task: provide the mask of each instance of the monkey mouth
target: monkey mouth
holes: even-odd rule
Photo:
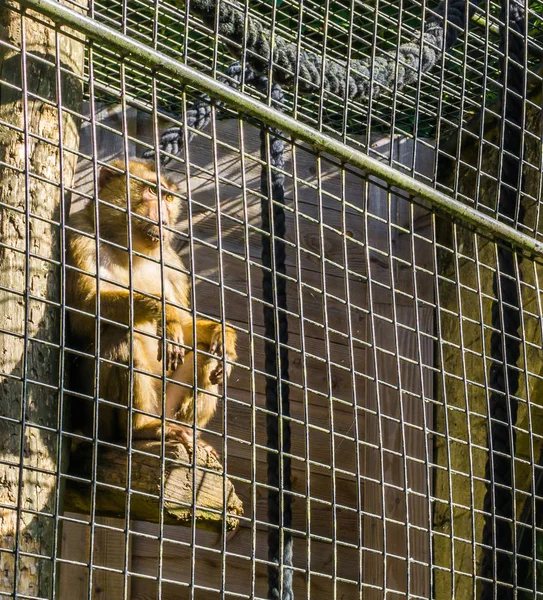
[[[159,242],[161,238],[164,239],[166,231],[158,226],[154,225],[150,225],[145,232],[150,241],[155,242]]]

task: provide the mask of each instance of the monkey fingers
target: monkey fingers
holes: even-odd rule
[[[223,330],[222,325],[218,324],[212,335],[209,348],[209,353],[221,358],[225,354],[227,359],[232,361],[236,359],[235,343],[236,335],[235,331],[231,327],[227,326],[225,328],[225,335],[223,339]]]
[[[216,361],[216,365],[214,369],[210,372],[209,377],[210,382],[214,385],[218,385],[224,383],[224,366],[222,360],[220,361]],[[226,369],[226,376],[228,377],[230,374],[232,366],[229,364],[227,364]]]
[[[218,356],[222,356],[223,350],[222,335],[222,331],[218,328],[213,334],[210,342],[209,353]]]
[[[171,343],[167,343],[167,361],[166,365],[168,370],[174,371],[184,362],[185,349],[181,346]]]
[[[223,383],[223,366],[222,361],[220,362],[218,361],[216,367],[210,372],[209,377],[210,382],[214,385],[217,385]]]
[[[213,385],[222,384],[224,381],[224,367],[223,356],[227,359],[226,370],[226,376],[228,376],[232,368],[230,361],[234,361],[236,358],[235,343],[236,335],[233,329],[227,326],[225,328],[225,334],[224,338],[222,325],[218,324],[213,334],[210,343],[209,352],[218,358],[216,365],[210,373],[208,378]]]
[[[184,341],[183,330],[181,324],[175,321],[167,323],[166,328],[166,369],[169,371],[173,371],[184,362],[185,350],[182,345]],[[162,344],[160,341],[159,344],[157,358],[159,362],[162,360]]]

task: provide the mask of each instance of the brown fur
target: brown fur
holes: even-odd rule
[[[108,401],[98,403],[99,439],[113,440],[127,437],[130,400],[130,372],[127,365],[133,364],[132,417],[133,437],[139,439],[159,439],[162,434],[162,341],[153,336],[161,333],[163,297],[165,301],[167,375],[180,384],[169,382],[166,387],[165,417],[192,424],[194,418],[193,353],[190,349],[183,360],[183,344],[213,354],[216,358],[199,354],[197,373],[199,393],[197,399],[197,426],[204,427],[216,410],[218,385],[223,380],[222,351],[230,362],[236,359],[236,333],[227,325],[224,342],[222,334],[223,325],[198,318],[196,325],[197,339],[193,341],[193,316],[189,308],[190,284],[181,259],[172,246],[172,233],[158,226],[158,213],[168,227],[175,225],[179,212],[179,198],[169,192],[175,191],[173,185],[164,177],[160,183],[162,200],[160,204],[153,188],[157,182],[155,170],[149,163],[132,160],[130,164],[130,219],[126,211],[127,201],[126,178],[122,161],[116,161],[100,171],[99,182],[99,265],[96,250],[95,203],[91,202],[80,212],[71,216],[68,246],[67,295],[69,307],[78,310],[70,312],[71,331],[81,346],[94,355],[97,317],[97,276],[99,281],[100,321],[100,364],[98,398]],[[188,445],[192,445],[192,430],[167,420],[164,427],[166,439],[177,439]],[[93,380],[94,361],[82,360],[76,377]],[[160,238],[161,228],[164,286],[162,290]],[[92,431],[92,418],[86,417],[87,430]],[[130,317],[133,321],[133,336],[129,331]],[[127,249],[130,238],[133,253]],[[130,299],[129,285],[134,293]],[[227,377],[232,366],[227,365]],[[127,233],[131,225],[131,238]]]

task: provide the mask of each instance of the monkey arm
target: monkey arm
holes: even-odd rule
[[[140,325],[147,322],[158,322],[161,315],[162,309],[160,300],[135,292],[130,296],[129,290],[101,290],[99,299],[100,303],[100,316],[124,324],[128,324],[130,317],[130,308],[132,305],[133,320],[135,325]],[[87,303],[91,306],[97,306],[96,299],[96,291],[87,298]]]
[[[130,320],[131,305],[132,307],[134,325],[140,325],[146,322],[154,321],[158,323],[161,315],[162,308],[160,300],[137,292],[133,293],[131,298],[129,290],[123,289],[101,289],[98,296],[96,278],[92,276],[71,273],[68,279],[68,294],[74,307],[92,314],[97,314],[101,317],[120,323],[128,325]]]
[[[131,299],[129,290],[100,290],[100,316],[124,324],[128,324],[130,316],[130,305],[132,308],[134,325],[140,325],[147,322],[156,322],[159,334],[161,330],[161,321],[163,306],[162,300],[139,292],[133,292]],[[183,312],[171,304],[165,304],[166,335],[173,330],[183,329]],[[94,289],[86,298],[87,306],[94,308],[96,304],[96,293]]]

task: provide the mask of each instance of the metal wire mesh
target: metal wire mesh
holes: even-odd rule
[[[278,598],[483,598],[488,581],[495,597],[533,598],[541,594],[541,385],[542,308],[539,282],[542,254],[540,243],[541,148],[540,3],[525,8],[523,113],[513,125],[521,131],[519,193],[526,215],[498,220],[503,163],[511,156],[504,134],[502,57],[515,61],[500,41],[500,5],[476,6],[455,47],[403,89],[394,80],[366,100],[352,100],[321,87],[307,91],[300,77],[284,87],[283,113],[307,128],[296,132],[256,103],[240,108],[227,94],[212,97],[209,127],[200,129],[186,119],[195,101],[202,98],[200,73],[217,79],[240,52],[226,36],[189,2],[62,2],[74,14],[69,24],[52,3],[27,0],[23,5],[2,1],[0,93],[0,283],[1,497],[0,596],[23,598],[266,598],[269,573],[278,572]],[[122,409],[129,423],[125,437],[104,437],[104,413],[113,406],[101,377],[103,365],[116,367],[133,391],[142,372],[156,382],[162,398],[177,382],[162,360],[160,373],[146,373],[133,357],[139,325],[133,307],[125,327],[131,358],[122,364],[101,352],[101,337],[111,323],[99,291],[95,309],[86,313],[68,301],[70,276],[82,270],[67,258],[70,235],[90,238],[99,273],[87,273],[105,288],[112,283],[129,295],[132,308],[142,285],[133,275],[121,284],[104,257],[115,246],[132,274],[143,257],[132,236],[137,219],[127,193],[128,234],[126,240],[102,232],[99,172],[115,158],[122,173],[130,159],[160,149],[160,134],[173,124],[181,127],[180,153],[152,167],[175,182],[181,220],[167,225],[184,265],[172,264],[162,252],[145,279],[155,279],[163,314],[167,312],[167,277],[190,280],[190,314],[236,330],[239,347],[230,376],[219,389],[216,416],[202,429],[195,419],[187,424],[218,451],[220,465],[201,455],[171,455],[165,433],[172,419],[163,399],[157,416],[162,426],[154,446],[136,438],[131,427],[140,412],[131,399]],[[395,78],[402,67],[399,46],[418,39],[427,19],[438,14],[435,3],[278,2],[224,3],[259,23],[271,41],[281,38],[349,70],[352,61],[387,56],[396,61]],[[506,394],[509,458],[489,433],[493,404],[492,365],[504,364],[519,374],[519,390]],[[508,276],[518,292],[519,334],[505,334],[503,291]],[[69,323],[85,314],[97,322],[93,348],[77,346]],[[262,159],[259,118],[283,130],[285,166],[270,165],[274,133],[266,126]],[[284,175],[284,236],[274,233],[280,202],[268,204],[269,180]],[[515,365],[494,354],[491,334],[519,341],[520,357]],[[513,278],[499,272],[498,246],[520,248]],[[271,107],[274,56],[266,92],[242,80],[238,91]],[[161,56],[190,67],[179,80],[158,67]],[[192,343],[193,381],[211,348]],[[73,217],[91,205],[95,230],[83,232]],[[511,459],[510,484],[496,483],[499,458]],[[278,383],[279,415],[265,403],[270,381]],[[276,287],[270,303],[262,284],[262,272],[270,272]],[[269,557],[267,532],[278,531],[279,556]],[[279,519],[269,517],[269,491],[278,493]],[[113,29],[119,42],[90,30],[93,22]],[[268,269],[260,253],[267,237],[275,250]],[[160,330],[146,336],[165,352],[167,335]],[[256,60],[240,39],[243,70]],[[265,308],[274,310],[274,335],[266,334]],[[266,463],[278,456],[276,483],[270,483]],[[276,449],[268,442],[270,419],[279,429]],[[498,505],[504,492],[512,506],[508,518]],[[277,299],[278,282],[286,284],[286,307]],[[502,546],[498,532],[509,529],[512,547]],[[280,367],[270,374],[266,344]],[[288,338],[280,336],[280,314],[287,318]],[[285,248],[285,271],[278,265],[281,242]],[[269,211],[271,232],[262,223],[263,211]],[[125,38],[139,42],[141,50],[123,45]],[[284,552],[293,537],[292,565]],[[287,380],[280,369],[288,355]],[[184,474],[179,485],[172,472]]]

